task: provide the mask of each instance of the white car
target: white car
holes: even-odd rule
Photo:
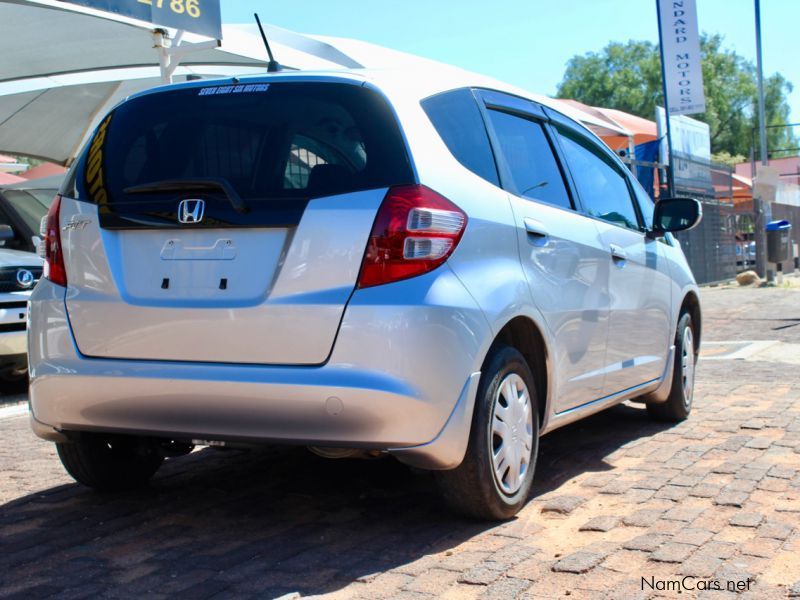
[[[44,230],[45,276],[31,298],[30,354],[32,427],[39,436],[55,442],[62,462],[75,480],[97,489],[120,489],[145,484],[167,456],[190,452],[194,444],[244,446],[279,442],[306,445],[325,457],[390,454],[413,466],[435,471],[446,501],[462,514],[491,519],[512,517],[528,499],[540,435],[630,398],[645,402],[654,418],[678,421],[689,417],[702,316],[697,286],[673,232],[692,228],[702,216],[696,199],[661,199],[656,206],[620,159],[586,128],[541,100],[479,76],[373,72],[303,73],[171,85],[130,97],[106,116],[79,157],[50,208]]]
[[[26,332],[28,300],[35,285],[42,275],[43,261],[36,254],[0,247],[0,380],[16,380],[27,376],[27,345]],[[15,236],[9,226],[0,224],[0,243]]]

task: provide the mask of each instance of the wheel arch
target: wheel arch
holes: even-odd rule
[[[699,353],[700,347],[702,328],[702,316],[698,294],[693,291],[688,291],[684,297],[678,315],[678,320],[680,319],[680,315],[687,311],[691,318],[693,327],[695,351]]]
[[[544,429],[549,412],[551,388],[551,360],[545,336],[537,323],[527,315],[519,315],[512,318],[499,330],[492,343],[490,349],[484,358],[484,364],[496,346],[501,345],[508,345],[517,349],[524,357],[533,375],[537,400],[540,424],[540,431]]]
[[[684,294],[679,309],[675,315],[672,338],[677,334],[677,328],[681,317],[685,312],[690,315],[693,326],[695,353],[699,356],[702,326],[702,317],[698,293],[695,289],[691,289]],[[656,389],[635,399],[636,402],[659,404],[667,401],[671,389],[674,372],[674,362],[676,358],[674,352],[671,352],[664,371],[664,377]]]

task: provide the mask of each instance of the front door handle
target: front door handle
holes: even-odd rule
[[[627,254],[624,249],[619,246],[615,244],[610,244],[609,248],[612,258],[616,262],[624,262],[627,258]]]

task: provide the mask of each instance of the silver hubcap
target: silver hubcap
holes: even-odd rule
[[[490,444],[494,474],[498,485],[503,492],[509,495],[516,493],[522,486],[528,473],[533,441],[533,422],[530,397],[527,387],[521,377],[513,373],[506,376],[502,381],[495,396],[492,414]]]
[[[693,343],[693,334],[691,328],[686,327],[683,333],[681,366],[682,368],[682,376],[683,398],[685,406],[689,406],[692,401],[693,390],[695,371],[695,351]]]

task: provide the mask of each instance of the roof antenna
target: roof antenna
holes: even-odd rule
[[[258,14],[254,12],[254,16],[258,26],[260,33],[268,54],[269,59],[267,67],[267,72],[270,73],[279,72],[281,69],[281,65],[276,61],[275,61],[269,44],[260,20]]]

